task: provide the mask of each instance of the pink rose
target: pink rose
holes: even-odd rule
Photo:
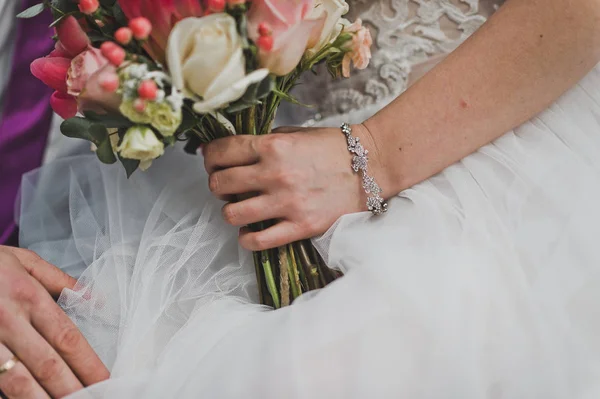
[[[115,72],[114,67],[109,70],[108,61],[101,54],[100,50],[91,47],[88,37],[74,17],[70,16],[62,21],[57,28],[58,41],[53,51],[46,57],[34,60],[31,65],[31,71],[33,75],[55,90],[51,98],[50,103],[54,111],[65,120],[76,115],[77,111],[92,109],[98,112],[106,112],[118,108],[120,99],[116,94],[106,92],[100,89],[100,74]]]
[[[71,62],[69,70],[68,70],[66,83],[67,83],[68,94],[76,97],[79,96],[84,89],[91,76],[107,64],[108,64],[108,60],[102,55],[100,50],[90,47],[75,57]]]
[[[269,69],[271,73],[280,76],[290,73],[299,63],[307,48],[313,47],[318,41],[324,26],[326,14],[316,19],[310,19],[309,16],[314,6],[314,0],[279,1],[275,0],[253,0],[248,15],[248,35],[256,43],[260,43],[265,36],[270,37],[267,46],[260,46],[259,56],[261,67]]]
[[[371,59],[371,51],[370,49],[373,43],[370,31],[362,25],[361,19],[357,19],[354,23],[345,27],[343,32],[351,33],[353,36],[352,40],[347,44],[347,49],[349,50],[345,55],[342,64],[342,73],[344,77],[350,77],[350,64],[352,63],[359,70],[367,68]]]
[[[110,63],[106,63],[102,68],[91,74],[85,84],[84,88],[77,98],[78,108],[79,112],[88,111],[93,111],[98,114],[113,113],[117,113],[122,99],[120,95],[115,92],[109,92],[102,88],[102,82],[105,77],[117,75],[117,68]]]

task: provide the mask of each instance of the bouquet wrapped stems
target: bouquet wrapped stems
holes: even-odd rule
[[[294,299],[306,292],[322,288],[340,276],[337,272],[329,269],[325,264],[322,258],[315,249],[310,240],[303,240],[269,250],[258,251],[253,254],[258,285],[260,299],[263,304],[278,308],[290,305]],[[270,133],[275,113],[281,97],[275,93],[269,96],[265,102],[251,107],[236,116],[236,134],[244,134],[261,135]],[[262,230],[271,226],[274,222],[260,222],[249,227],[256,231]],[[284,86],[279,93],[286,93],[290,88]],[[292,85],[284,80],[283,84]]]

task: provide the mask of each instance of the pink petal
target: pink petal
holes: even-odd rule
[[[200,17],[204,15],[204,11],[200,0],[117,0],[127,18],[131,19],[142,16],[147,18],[151,23],[153,28],[150,37],[144,46],[147,52],[155,59],[160,62],[164,62],[164,52],[169,36],[174,25],[182,19],[189,17]]]
[[[60,117],[64,119],[68,119],[74,117],[77,113],[77,102],[74,97],[68,95],[57,91],[52,94],[50,100],[50,104],[52,108]]]
[[[85,50],[90,44],[90,40],[77,21],[72,15],[66,18],[58,25],[56,29],[58,37],[65,51],[73,57]]]
[[[121,98],[120,94],[108,92],[102,88],[102,83],[104,75],[112,75],[116,73],[116,69],[112,64],[107,64],[88,78],[84,89],[78,98],[80,111],[88,111],[88,110],[103,114],[117,112],[121,102]]]
[[[65,93],[67,92],[67,83],[66,85],[67,73],[71,64],[71,60],[66,58],[54,57],[46,57],[34,60],[30,66],[31,72],[33,75],[47,85],[55,90]]]
[[[278,76],[283,76],[291,72],[298,65],[308,46],[309,41],[319,38],[325,22],[325,18],[321,18],[317,20],[305,20],[292,27],[275,38],[275,43],[272,51],[268,52],[261,51],[259,55],[261,67],[267,68],[274,74]]]
[[[59,41],[55,43],[55,49],[47,56],[50,57],[68,58],[72,58],[71,57],[67,52]]]

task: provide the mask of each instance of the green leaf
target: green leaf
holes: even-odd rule
[[[202,144],[202,141],[198,135],[194,134],[192,134],[184,147],[184,151],[189,154],[193,155],[197,155],[200,144]]]
[[[174,135],[172,136],[168,136],[163,138],[163,142],[168,146],[170,146],[174,145],[176,141],[177,141],[175,136]]]
[[[272,91],[279,97],[284,100],[293,104],[298,105],[309,108],[313,108],[315,106],[313,105],[304,104],[300,102],[295,98],[288,94],[283,92],[276,89]]]
[[[50,7],[52,11],[54,18],[57,19],[62,17],[66,14],[77,12],[79,11],[77,6],[77,2],[74,2],[70,0],[50,0]]]
[[[270,76],[268,76],[264,79],[257,83],[250,85],[243,96],[238,100],[226,108],[225,112],[232,114],[237,113],[254,105],[260,104],[262,99],[266,98],[275,88],[275,84],[274,79]]]
[[[118,158],[121,163],[125,169],[127,177],[128,178],[130,178],[133,173],[138,169],[140,162],[139,160],[135,160],[124,158],[119,155]]]
[[[96,155],[101,162],[107,164],[112,164],[116,162],[116,157],[114,153],[111,145],[110,138],[107,136],[101,143],[97,145]]]
[[[100,4],[105,7],[112,7],[116,2],[116,0],[100,0]]]
[[[229,114],[234,114],[242,111],[251,107],[251,106],[260,104],[260,101],[247,102],[245,101],[240,100],[236,102],[235,102],[225,109],[225,112]]]
[[[257,85],[256,92],[256,99],[263,99],[267,97],[274,89],[275,88],[275,84],[274,79],[270,76],[269,76],[264,79]]]
[[[130,120],[119,114],[99,114],[92,111],[88,111],[84,112],[86,119],[94,122],[99,123],[108,128],[123,128],[132,126],[133,124]]]
[[[103,34],[96,32],[92,31],[87,34],[89,38],[92,43],[98,43],[106,41],[108,39]]]
[[[61,125],[61,132],[67,137],[84,139],[100,146],[102,142],[108,139],[108,130],[102,125],[81,117],[75,117],[65,120]]]
[[[123,26],[127,26],[128,22],[127,18],[123,12],[120,6],[116,1],[112,7],[112,12],[113,16],[119,25]]]
[[[197,126],[199,122],[195,114],[187,105],[182,108],[182,121],[178,129],[178,134],[183,133]]]
[[[49,26],[50,28],[54,27],[58,25],[66,18],[70,16],[75,16],[73,17],[77,18],[84,14],[77,11],[73,11],[62,15],[54,20]]]
[[[30,7],[23,11],[17,15],[17,18],[25,19],[32,18],[42,13],[45,9],[45,4],[41,3]]]

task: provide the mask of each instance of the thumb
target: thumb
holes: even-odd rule
[[[77,280],[65,273],[57,267],[47,262],[34,252],[27,250],[18,248],[6,247],[14,256],[16,256],[28,273],[34,278],[41,283],[44,288],[55,298],[59,296],[64,288],[72,289],[75,285]]]

